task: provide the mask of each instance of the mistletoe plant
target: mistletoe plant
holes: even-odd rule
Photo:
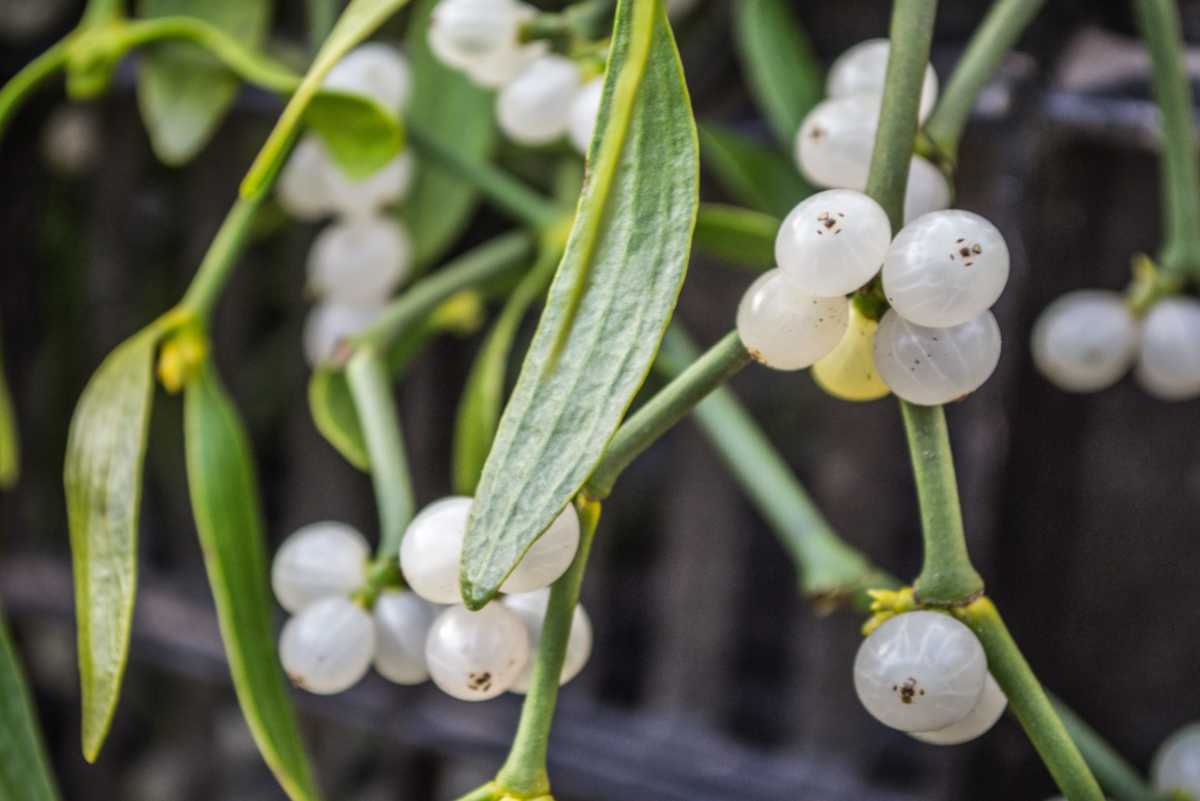
[[[977,213],[950,209],[959,140],[976,96],[1043,3],[1038,0],[997,0],[941,92],[928,58],[937,0],[895,0],[888,40],[864,42],[840,57],[824,80],[783,0],[742,0],[734,6],[736,44],[772,132],[797,161],[729,130],[695,124],[668,11],[683,4],[646,0],[586,0],[551,13],[511,0],[426,0],[407,11],[407,57],[369,38],[405,5],[404,0],[352,0],[335,23],[331,3],[310,2],[318,46],[302,76],[264,52],[270,0],[144,0],[132,19],[116,0],[92,0],[79,26],[0,90],[0,131],[28,93],[61,72],[72,99],[105,93],[122,58],[140,50],[137,90],[154,150],[170,165],[197,155],[244,81],[279,95],[284,105],[183,298],[109,354],[83,392],[71,424],[64,474],[75,579],[85,758],[97,760],[120,697],[137,585],[136,551],[143,462],[156,385],[183,396],[187,483],[235,690],[261,755],[291,799],[319,799],[286,681],[316,693],[340,692],[373,667],[395,683],[433,682],[457,699],[480,701],[510,690],[526,694],[511,752],[494,779],[462,800],[550,799],[547,748],[558,688],[581,670],[591,649],[591,626],[578,601],[601,512],[625,467],[690,412],[797,563],[803,592],[824,607],[846,603],[868,614],[852,675],[861,701],[874,718],[930,744],[949,745],[980,737],[1010,708],[1069,801],[1143,800],[1200,793],[1195,767],[1200,739],[1186,730],[1163,747],[1151,786],[1076,716],[1046,695],[969,561],[943,406],[984,384],[998,361],[1001,333],[989,310],[1009,280],[1004,234]],[[309,285],[319,300],[306,329],[311,411],[317,428],[350,463],[371,474],[379,513],[379,547],[341,522],[315,523],[293,534],[268,566],[252,455],[244,427],[211,356],[212,314],[272,190],[287,213],[309,221],[334,216],[309,255]],[[1114,381],[1135,356],[1136,316],[1145,315],[1138,375],[1156,395],[1194,394],[1196,302],[1178,295],[1200,268],[1200,191],[1177,11],[1169,0],[1134,0],[1153,60],[1155,93],[1163,112],[1166,237],[1158,268],[1142,260],[1125,304],[1091,298],[1040,323],[1034,353],[1046,374],[1074,390]],[[836,535],[754,421],[721,384],[754,361],[785,371],[808,367],[831,396],[856,402],[896,394],[908,439],[923,523],[924,566],[907,587]],[[415,353],[439,332],[476,328],[486,298],[504,299],[461,394],[453,445],[455,495],[417,509],[392,388]],[[693,247],[764,271],[733,314],[737,328],[701,354],[672,317]],[[0,628],[0,786],[6,799],[55,798],[15,656]],[[496,130],[552,164],[554,193],[527,185],[489,160]],[[514,229],[445,262],[478,197],[513,219]],[[0,485],[15,482],[17,455],[10,399],[0,383]],[[700,145],[713,171],[744,207],[699,203]],[[504,382],[522,320],[536,303],[542,312],[511,392]],[[652,369],[670,380],[630,414],[635,397]],[[271,592],[292,616],[274,648]],[[585,174],[575,153],[547,146],[567,139],[586,160]]]

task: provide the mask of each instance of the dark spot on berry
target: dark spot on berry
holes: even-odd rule
[[[823,130],[819,127],[815,127],[810,131],[809,138],[814,141],[819,141],[824,135]]]
[[[919,695],[924,695],[925,691],[919,687],[915,678],[910,677],[898,686],[893,684],[893,691],[898,693],[901,702],[905,704],[912,704],[915,698]]]
[[[486,671],[479,673],[471,673],[468,677],[468,686],[471,690],[486,692],[492,687],[492,674]]]

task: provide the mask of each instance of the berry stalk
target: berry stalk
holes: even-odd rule
[[[240,254],[243,250],[264,193],[254,198],[239,197],[230,210],[212,242],[180,304],[181,308],[195,315],[205,327],[218,297],[228,280]]]

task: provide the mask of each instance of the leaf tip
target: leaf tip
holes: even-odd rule
[[[471,611],[478,611],[499,595],[499,588],[477,584],[464,577],[461,583],[461,594],[464,606]]]

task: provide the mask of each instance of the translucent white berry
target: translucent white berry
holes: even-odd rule
[[[828,73],[826,91],[831,98],[855,95],[881,95],[883,91],[890,48],[890,42],[886,39],[870,39],[859,43],[847,50],[834,61]],[[937,100],[938,84],[936,73],[931,65],[927,65],[922,86],[918,118],[923,121],[928,117]]]
[[[1032,352],[1036,365],[1046,378],[1062,389],[1074,392],[1094,392],[1112,385],[1122,377],[1132,364],[1138,349],[1138,325],[1119,293],[1101,290],[1081,290],[1066,294],[1054,301],[1040,314],[1032,333]]]
[[[440,604],[458,603],[461,599],[459,582],[460,562],[466,527],[473,499],[465,496],[451,496],[439,500],[425,507],[410,523],[401,542],[399,558],[402,572],[411,589],[427,601]]]
[[[991,729],[1003,714],[1007,706],[1007,698],[989,672],[982,693],[978,702],[968,715],[958,722],[941,729],[925,732],[910,732],[912,737],[928,744],[948,746],[962,744],[978,738]]]
[[[865,189],[878,121],[880,97],[870,95],[852,95],[827,99],[814,107],[805,118],[796,138],[796,158],[800,169],[811,182],[820,186]]]
[[[330,181],[331,171],[334,167],[326,150],[314,134],[308,134],[301,138],[289,157],[279,176],[276,192],[280,204],[289,215],[302,220],[315,220],[333,213],[337,206]]]
[[[480,701],[496,697],[511,688],[524,669],[530,657],[530,641],[525,625],[513,611],[501,603],[492,603],[474,613],[461,606],[453,606],[441,612],[430,630],[426,645],[426,660],[431,678],[438,687],[451,696],[465,701]]]
[[[944,728],[966,719],[980,699],[988,674],[985,654],[977,638],[964,624],[942,613],[921,610],[898,615],[886,621],[864,640],[857,653],[854,665],[854,683],[859,699],[870,714],[887,726],[907,732],[925,732]]]
[[[1200,724],[1193,723],[1172,734],[1159,748],[1153,760],[1151,768],[1151,779],[1155,790],[1165,794],[1174,791],[1182,791],[1189,794],[1193,797],[1200,798]]]
[[[740,302],[737,313],[737,330],[742,342],[754,359],[771,368],[781,370],[797,370],[809,366],[833,350],[839,343],[847,327],[849,302],[843,297],[814,297],[799,290],[778,269],[765,272],[747,289]]]
[[[911,160],[904,204],[904,220],[906,224],[927,213],[948,208],[951,200],[951,192],[949,184],[940,170],[930,162],[918,156],[914,156]]]
[[[908,321],[931,327],[948,327],[965,323],[993,305],[1004,289],[1009,276],[1009,252],[1002,234],[988,220],[973,212],[958,210],[929,212],[904,226],[891,244],[883,264],[882,277],[885,294],[893,309]]]
[[[856,401],[866,401],[878,399],[890,394],[890,390],[879,375],[874,362],[874,347],[878,323],[862,314],[854,304],[849,303],[849,324],[837,346],[828,354],[812,365],[811,375],[815,382],[828,393],[843,400]]]
[[[986,311],[966,323],[947,328],[933,328],[921,326],[903,319],[893,310],[889,310],[882,319],[876,335],[875,363],[882,379],[897,396],[919,405],[943,404],[960,398],[978,389],[994,371],[998,363],[1001,350],[1001,336],[999,326],[990,311]]]
[[[416,163],[410,151],[406,150],[378,170],[364,178],[356,180],[347,176],[331,161],[329,166],[330,174],[328,180],[330,198],[335,211],[349,217],[373,216],[386,207],[402,201],[408,194],[415,180]]]
[[[327,597],[305,607],[285,624],[279,643],[281,662],[286,673],[295,685],[316,694],[332,694],[346,690],[360,680],[370,666],[375,644],[374,629],[371,614],[346,597]]]
[[[578,66],[572,60],[556,55],[545,55],[535,60],[501,90],[496,101],[497,120],[500,127],[511,140],[526,145],[540,145],[552,142],[566,133],[571,106],[580,88],[581,76]]]
[[[373,609],[375,644],[374,666],[381,675],[392,682],[409,685],[424,682],[429,676],[425,658],[425,649],[428,633],[438,613],[438,608],[411,592],[390,590],[379,594]]]
[[[324,228],[313,243],[308,256],[308,288],[321,297],[338,303],[355,304],[383,303],[410,272],[412,259],[412,247],[408,234],[398,222],[382,216],[344,220]]]
[[[579,153],[586,155],[593,136],[601,103],[604,81],[603,77],[597,77],[582,87],[576,96],[570,108],[568,127],[569,138],[572,144]]]
[[[548,586],[562,576],[574,559],[578,548],[580,533],[578,516],[573,505],[568,504],[550,526],[530,547],[515,568],[501,586],[501,591],[507,593],[525,593]]]
[[[295,613],[312,602],[330,596],[348,596],[366,581],[369,546],[362,534],[352,527],[341,522],[325,521],[304,526],[290,535],[275,554],[271,574],[272,589],[280,605],[289,612]]]
[[[880,205],[867,195],[854,190],[837,189],[818,192],[797,205],[784,220],[776,237],[775,256],[780,269],[797,288],[811,295],[822,297],[844,295],[864,285],[879,271],[891,241],[891,228],[886,214]]]
[[[412,78],[410,69],[406,60],[399,50],[389,45],[377,42],[370,42],[357,47],[340,60],[328,73],[323,83],[323,88],[367,96],[374,100],[390,112],[398,113],[408,104],[412,89]]]
[[[323,302],[313,306],[306,319],[303,334],[303,343],[306,359],[310,365],[316,366],[332,358],[343,340],[364,330],[378,317],[384,307],[380,304],[357,305],[329,302]]]
[[[427,38],[430,48],[441,61],[449,66],[464,69],[504,49],[516,48],[519,21],[519,6],[511,0],[441,0],[433,9]]]
[[[549,43],[543,40],[521,43],[516,40],[514,31],[514,40],[507,45],[496,49],[489,54],[474,60],[464,66],[463,69],[470,79],[479,86],[491,89],[499,89],[513,80],[532,62],[549,51]],[[515,3],[518,26],[538,14],[537,9],[524,3]]]
[[[574,610],[565,658],[560,676],[560,685],[565,685],[581,672],[590,657],[593,641],[593,635],[590,619],[582,605],[577,604]],[[547,588],[530,592],[505,596],[503,603],[515,612],[526,626],[532,652],[536,653],[545,619],[550,590]],[[532,658],[510,689],[522,694],[528,691],[532,673]]]
[[[1200,397],[1200,301],[1186,297],[1170,297],[1157,302],[1143,318],[1140,349],[1135,372],[1138,383],[1149,393],[1163,400],[1176,401]]]

